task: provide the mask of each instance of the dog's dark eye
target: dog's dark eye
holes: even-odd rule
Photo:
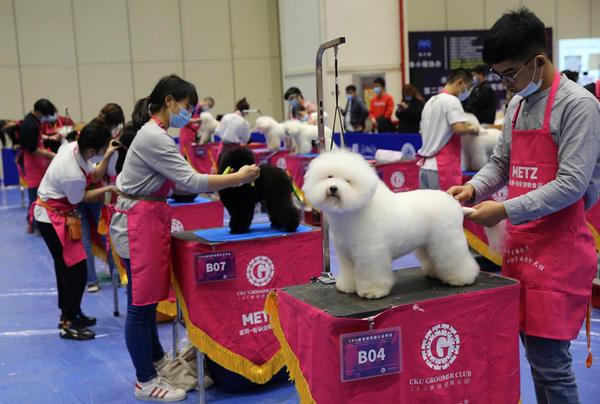
[[[351,181],[347,179],[344,180],[349,184],[351,184]]]
[[[328,178],[333,178],[333,176],[331,175],[329,175]]]

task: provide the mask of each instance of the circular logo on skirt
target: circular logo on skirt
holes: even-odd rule
[[[423,359],[428,366],[435,370],[443,370],[448,368],[456,359],[458,355],[460,346],[460,338],[457,331],[451,326],[447,324],[438,324],[430,329],[426,334],[422,343],[421,350]]]
[[[273,278],[275,269],[274,264],[271,259],[266,256],[257,256],[250,261],[247,267],[246,272],[247,277],[249,282],[253,285],[259,287],[267,285]]]

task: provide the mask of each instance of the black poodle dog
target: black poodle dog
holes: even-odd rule
[[[253,219],[255,206],[257,202],[262,202],[267,212],[273,228],[279,228],[289,232],[294,232],[300,224],[300,212],[294,205],[292,199],[292,182],[283,169],[263,163],[260,167],[260,176],[254,183],[226,189],[219,191],[220,198],[230,216],[229,226],[231,234],[238,234],[248,232]],[[224,153],[219,163],[218,171],[221,175],[229,166],[232,171],[238,171],[242,166],[254,164],[255,158],[253,153],[248,147],[236,147]]]

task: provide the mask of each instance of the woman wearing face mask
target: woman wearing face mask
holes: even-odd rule
[[[405,84],[403,88],[403,101],[397,107],[395,114],[399,121],[398,133],[418,133],[420,128],[421,115],[425,103],[423,97],[413,85],[409,84]]]
[[[297,119],[297,116],[294,115],[294,107],[300,105],[304,107],[308,115],[317,112],[317,105],[309,101],[304,98],[302,93],[299,88],[295,87],[291,87],[287,89],[284,95],[284,100],[288,102],[289,108],[289,119]]]
[[[476,135],[480,129],[467,123],[464,111],[461,102],[468,97],[470,87],[472,80],[470,73],[464,69],[460,68],[452,71],[444,88],[440,93],[430,98],[424,105],[421,122],[421,133],[423,144],[418,153],[421,158],[420,163],[420,187],[424,189],[433,189],[448,190],[451,186],[462,183],[461,155],[461,135]]]
[[[75,213],[76,206],[83,201],[94,201],[108,191],[117,191],[113,186],[103,187],[92,190],[86,190],[95,172],[93,161],[104,155],[109,155],[115,150],[108,145],[111,138],[110,132],[103,126],[91,122],[83,128],[77,141],[63,145],[49,166],[38,189],[38,197],[33,208],[34,216],[42,236],[53,258],[58,290],[58,305],[61,311],[60,326],[60,336],[67,339],[86,340],[94,338],[94,332],[86,328],[96,323],[96,318],[84,316],[80,306],[86,281],[86,255],[81,239],[81,233]]]
[[[96,231],[100,215],[102,203],[99,199],[94,201],[84,202],[78,205],[77,209],[81,216],[82,222],[82,239],[87,258],[87,292],[92,293],[97,292],[99,288],[99,283],[96,271],[95,262],[95,258],[92,249],[92,232]],[[98,164],[92,178],[92,182],[89,186],[89,190],[109,184],[114,185],[114,179],[116,175],[116,165],[120,154],[125,152],[121,148],[116,145],[105,154],[104,159],[100,156],[96,158]],[[122,109],[117,103],[108,103],[101,110],[99,114],[92,122],[105,126],[110,132],[113,139],[117,139],[120,137],[124,123],[124,114]],[[112,258],[108,255],[109,266],[113,269]]]
[[[148,97],[137,102],[133,115],[134,126],[139,130],[130,146],[121,172],[117,178],[117,187],[120,193],[110,228],[110,236],[117,253],[124,259],[129,278],[128,289],[128,309],[125,331],[126,344],[136,370],[135,396],[140,399],[159,401],[178,401],[186,398],[185,391],[175,388],[160,376],[159,369],[167,362],[158,337],[155,310],[158,302],[167,298],[169,290],[169,276],[171,214],[165,198],[175,189],[191,193],[211,191],[253,182],[261,172],[255,165],[242,167],[238,172],[226,175],[215,175],[199,174],[188,164],[167,132],[169,128],[183,128],[191,118],[191,110],[198,100],[196,89],[192,84],[172,74],[161,79]]]
[[[30,208],[37,197],[37,190],[40,184],[48,166],[55,153],[45,147],[41,128],[43,123],[56,120],[56,108],[48,99],[39,99],[35,103],[32,111],[25,116],[19,127],[19,140],[23,156],[23,166],[24,178],[27,184]],[[32,233],[35,228],[35,221],[28,213],[27,218],[28,225],[27,232]]]

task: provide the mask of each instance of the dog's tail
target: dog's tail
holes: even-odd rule
[[[464,216],[467,216],[472,213],[475,212],[475,209],[468,207],[462,207],[463,212]]]

